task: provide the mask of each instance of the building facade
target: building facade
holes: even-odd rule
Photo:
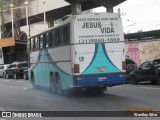
[[[143,32],[137,33],[127,34],[125,35],[126,45],[126,54],[130,56],[133,60],[134,59],[138,66],[144,62],[149,60],[160,59],[160,30],[156,30],[154,31]]]

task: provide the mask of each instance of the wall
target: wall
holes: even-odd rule
[[[130,56],[133,60],[134,59],[138,66],[142,63],[148,60],[159,59],[160,59],[160,39],[153,39],[151,40],[138,42],[130,43],[126,43],[126,54]]]

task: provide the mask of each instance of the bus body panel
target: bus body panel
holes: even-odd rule
[[[123,73],[113,73],[115,74],[111,73],[113,74],[102,74],[86,75],[80,75],[74,76],[74,82],[75,86],[80,87],[89,87],[100,86],[104,85],[102,86],[113,86],[117,85],[124,84],[126,80],[126,75]]]
[[[62,89],[69,89],[72,85],[73,87],[73,82],[71,69],[70,50],[70,46],[66,46],[62,48],[61,47],[48,49],[35,52],[31,52],[31,61],[30,61],[32,65],[30,69],[29,70],[30,73],[29,74],[31,74],[31,70],[34,74],[35,80],[35,84],[39,86],[48,87],[50,87],[50,74],[52,71],[53,75],[56,71],[59,75],[61,80]],[[63,54],[63,57],[60,57],[59,54]],[[32,79],[30,78],[29,78],[30,80]],[[32,75],[28,75],[30,76]]]
[[[125,83],[125,70],[123,70],[123,62],[125,61],[124,40],[124,39],[121,20],[117,14],[110,13],[107,13],[103,14],[87,14],[78,15],[74,17],[74,44],[75,42],[74,48],[75,54],[73,54],[73,61],[72,65],[74,66],[74,64],[79,65],[79,73],[74,73],[74,80],[75,86],[85,86],[112,85],[121,84]]]

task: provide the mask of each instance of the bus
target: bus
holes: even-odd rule
[[[73,15],[69,17],[65,20],[59,25],[49,29],[39,34],[30,37],[28,41],[29,49],[29,63],[30,65],[28,71],[29,76],[29,80],[33,85],[35,87],[39,87],[46,88],[50,90],[56,94],[63,94],[64,91],[76,88],[85,89],[88,91],[95,91],[98,93],[102,93],[107,90],[107,86],[108,87],[124,84],[126,80],[126,76],[125,72],[126,70],[125,55],[125,47],[124,38],[121,19],[118,14],[112,13],[92,13],[86,14]]]

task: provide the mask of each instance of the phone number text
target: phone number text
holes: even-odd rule
[[[109,38],[103,39],[105,38],[100,38],[98,39],[81,39],[80,38],[79,43],[83,43],[81,44],[86,43],[93,43],[106,42],[119,42],[120,40],[120,38]]]

